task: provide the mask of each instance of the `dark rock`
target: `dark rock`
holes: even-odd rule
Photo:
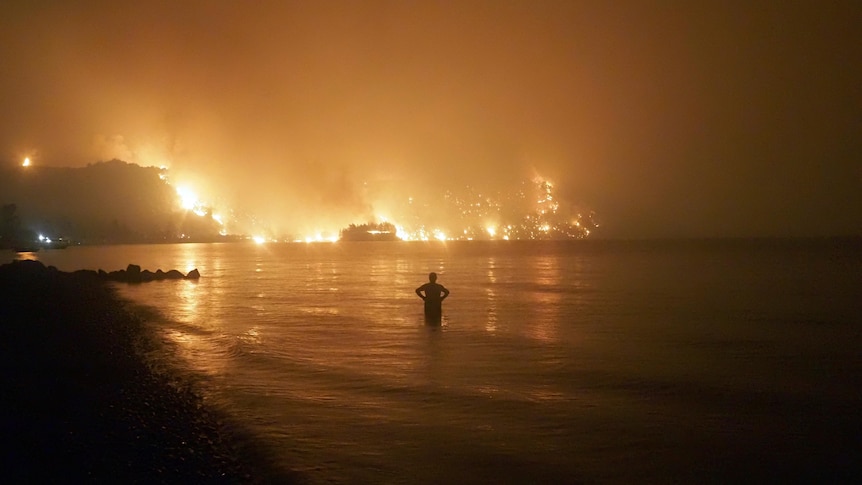
[[[141,271],[141,267],[139,265],[129,264],[127,267],[125,277],[127,282],[138,282],[142,281]]]
[[[27,260],[22,260],[18,261],[13,261],[10,266],[13,270],[17,270],[29,272],[43,272],[47,270],[47,269],[43,263],[39,261]]]
[[[127,283],[135,283],[166,280],[191,279],[200,279],[200,272],[196,269],[190,272],[187,276],[175,269],[167,272],[159,269],[155,272],[148,270],[142,270],[139,265],[129,264],[127,269],[108,272],[101,269],[97,271],[91,270],[77,270],[73,274],[89,277],[98,278],[111,281]],[[57,274],[63,274],[55,268],[45,268],[41,262],[35,261],[18,261],[8,266],[7,271],[16,268],[20,268],[28,273],[35,271]]]
[[[168,279],[183,279],[184,275],[179,271],[174,269],[169,271],[165,274],[165,278]]]
[[[95,278],[99,277],[99,275],[96,271],[92,270],[80,269],[82,270],[76,270],[73,274],[78,276],[82,276],[90,278]]]

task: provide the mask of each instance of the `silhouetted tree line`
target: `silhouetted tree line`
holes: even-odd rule
[[[397,229],[392,223],[382,223],[350,224],[347,228],[340,230],[340,239],[351,241],[372,241],[397,240]]]

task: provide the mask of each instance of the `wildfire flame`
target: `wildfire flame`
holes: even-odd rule
[[[593,220],[593,214],[582,215],[557,199],[555,192],[556,186],[551,182],[538,176],[531,180],[525,180],[516,191],[487,192],[468,186],[444,192],[441,200],[406,197],[406,204],[397,203],[393,207],[390,202],[377,207],[376,221],[392,226],[385,231],[395,239],[410,241],[497,240],[584,238],[590,235],[590,230],[599,226]],[[228,235],[226,223],[236,227],[237,213],[221,207],[217,213],[212,206],[203,202],[189,185],[175,185],[171,183],[166,168],[162,167],[159,175],[165,183],[174,187],[182,209],[193,212],[199,216],[208,216],[221,227],[219,234]],[[339,231],[332,227],[320,227],[308,232],[276,235],[252,214],[241,214],[243,224],[250,222],[251,229],[247,234],[254,234],[253,240],[259,243],[285,241],[313,243],[322,242],[334,242],[340,239]],[[436,207],[435,220],[425,220],[426,207]],[[389,240],[370,227],[367,231],[371,238]]]

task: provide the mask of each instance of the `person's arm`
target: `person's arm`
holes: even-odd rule
[[[415,291],[418,296],[424,300],[425,300],[426,296],[422,294],[423,287],[420,287],[415,290]]]
[[[441,287],[443,295],[441,299],[441,301],[445,299],[449,296],[449,292],[450,293],[448,289],[444,287]]]

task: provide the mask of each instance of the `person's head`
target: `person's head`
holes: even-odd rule
[[[432,283],[436,282],[437,278],[437,274],[433,272],[429,273],[429,281]]]

